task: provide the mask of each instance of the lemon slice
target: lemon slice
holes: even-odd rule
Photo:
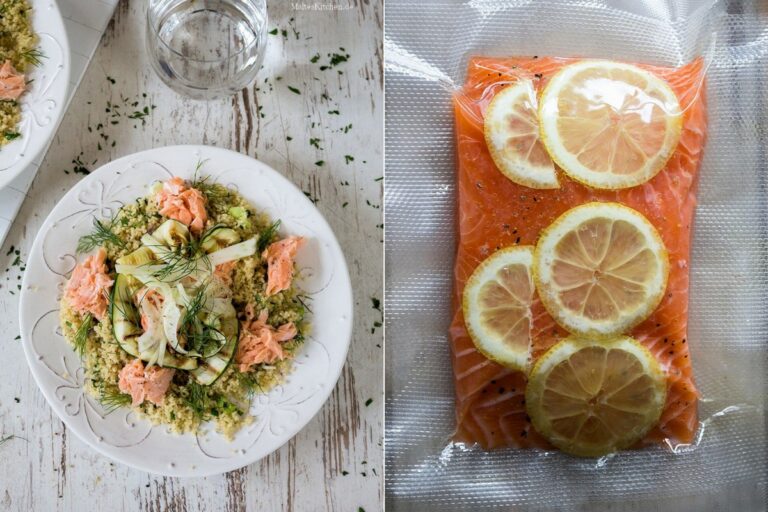
[[[529,246],[516,246],[499,250],[482,262],[472,274],[465,287],[463,295],[463,312],[468,332],[478,350],[488,358],[513,369],[525,370],[529,360],[531,321],[530,305],[533,297],[534,289],[530,271],[533,257],[533,248]]]
[[[666,400],[666,377],[654,356],[634,339],[624,336],[609,340],[595,341],[570,337],[561,341],[539,358],[531,371],[526,389],[526,408],[534,427],[554,445],[563,451],[578,456],[596,457],[629,447],[639,440],[658,422]]]
[[[666,287],[669,267],[667,251],[656,229],[639,212],[617,203],[598,203],[594,202],[576,207],[566,212],[541,233],[535,252],[533,273],[539,295],[546,309],[558,323],[570,332],[595,337],[609,337],[626,331],[648,317],[661,301]]]
[[[550,189],[559,187],[553,162],[540,140],[536,103],[536,92],[531,80],[523,80],[504,88],[496,94],[486,109],[484,116],[484,135],[490,153],[498,169],[513,182],[533,188],[542,189]]]
[[[649,72],[632,65],[608,61],[596,61],[588,60],[569,65],[561,69],[550,81],[541,96],[539,117],[543,142],[554,161],[572,178],[589,186],[601,189],[618,189],[632,187],[648,181],[662,169],[676,148],[680,137],[682,120],[678,99],[666,82]]]

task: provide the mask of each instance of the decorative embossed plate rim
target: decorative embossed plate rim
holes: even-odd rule
[[[45,57],[41,59],[41,64],[30,69],[28,78],[34,80],[29,89],[21,98],[22,115],[18,130],[23,136],[0,148],[0,189],[6,185],[29,166],[32,161],[39,156],[53,136],[64,113],[71,72],[69,43],[61,14],[55,0],[28,0],[32,8],[32,25],[40,40],[40,47]]]
[[[318,210],[298,188],[267,165],[239,153],[206,146],[174,146],[145,151],[118,159],[91,173],[68,192],[55,207],[38,232],[27,262],[20,300],[20,324],[25,355],[33,375],[48,402],[69,429],[96,450],[117,461],[153,473],[171,476],[202,476],[226,472],[252,463],[282,446],[310,421],[331,394],[344,364],[351,337],[353,308],[350,280],[343,253],[331,229]],[[109,218],[122,206],[146,194],[150,182],[174,175],[190,178],[199,160],[205,162],[200,172],[236,189],[255,206],[281,222],[281,233],[305,236],[307,240],[296,261],[300,274],[296,284],[312,297],[311,333],[295,360],[294,369],[285,382],[267,394],[255,396],[250,409],[256,421],[243,429],[230,444],[209,425],[198,435],[173,435],[163,426],[153,426],[123,408],[106,416],[103,408],[82,389],[85,377],[78,357],[62,337],[58,325],[58,302],[66,280],[75,265],[75,249],[78,237],[90,231],[92,218]]]

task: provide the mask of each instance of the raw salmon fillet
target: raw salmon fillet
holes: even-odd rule
[[[656,356],[668,375],[668,397],[660,422],[640,444],[665,442],[673,445],[692,442],[697,425],[697,392],[693,379],[686,334],[689,292],[689,263],[691,230],[696,199],[697,175],[706,135],[706,110],[703,92],[704,62],[700,59],[680,68],[638,65],[667,81],[677,95],[684,116],[680,142],[669,162],[653,179],[637,187],[615,191],[595,190],[577,183],[558,169],[561,188],[552,190],[537,190],[513,183],[498,171],[487,148],[483,133],[483,112],[497,90],[521,77],[533,79],[539,93],[558,69],[578,59],[542,58],[477,58],[470,59],[466,85],[454,95],[458,159],[458,237],[453,304],[454,313],[450,335],[455,382],[457,429],[453,440],[486,448],[509,447],[549,447],[548,442],[533,429],[525,410],[525,375],[488,360],[476,350],[467,332],[461,310],[461,299],[465,283],[479,263],[499,248],[515,245],[535,245],[541,231],[569,208],[591,201],[612,201],[624,204],[642,213],[658,230],[669,252],[670,268],[668,286],[663,300],[651,316],[629,333],[648,348]],[[534,360],[568,333],[557,325],[537,299],[533,305],[532,356]]]

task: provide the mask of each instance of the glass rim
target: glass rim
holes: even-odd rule
[[[262,29],[253,40],[237,52],[228,56],[217,59],[200,59],[194,58],[184,55],[169,45],[160,35],[158,29],[152,21],[153,17],[151,4],[146,9],[147,30],[151,30],[155,38],[169,51],[181,58],[192,62],[207,63],[223,62],[231,60],[239,56],[249,50],[254,46],[258,45],[260,40],[264,38],[264,33],[266,30],[268,22],[268,15],[266,9],[264,9],[263,18],[264,16],[264,24]]]

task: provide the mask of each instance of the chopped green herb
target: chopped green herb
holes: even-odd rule
[[[20,137],[21,133],[16,132],[12,132],[8,131],[10,132],[5,132],[4,135],[5,139],[11,141],[16,139]]]
[[[271,35],[277,35],[278,33],[278,28],[274,28],[274,29],[268,32]]]
[[[322,160],[318,160],[320,161],[316,161],[315,164],[316,166],[321,167],[323,166],[325,162]]]
[[[81,174],[86,175],[90,173],[90,171],[82,160],[83,153],[81,152],[76,158],[71,161],[74,166],[73,171],[75,174]],[[69,171],[64,171],[67,173]]]
[[[296,88],[291,86],[287,86],[288,89],[292,92],[298,95],[302,94],[301,93],[300,90]]]
[[[295,36],[296,40],[298,40],[300,36],[300,34],[297,30],[295,26],[295,18],[291,17],[289,21],[289,26]]]
[[[329,58],[329,64],[320,66],[320,70],[323,71],[334,67],[344,62],[347,62],[350,56],[346,52],[342,54],[333,52],[332,54],[328,54]],[[344,52],[344,49],[340,47],[340,51]]]
[[[345,160],[345,163],[348,164],[354,161],[354,157],[350,155],[346,155],[344,156]]]
[[[128,115],[128,119],[141,120],[143,126],[146,124],[146,118],[150,113],[150,106],[146,106],[141,110],[137,110]],[[154,106],[151,107],[154,109]]]
[[[366,400],[365,405],[366,407],[370,406],[373,401],[373,400],[374,399],[370,398]]]

